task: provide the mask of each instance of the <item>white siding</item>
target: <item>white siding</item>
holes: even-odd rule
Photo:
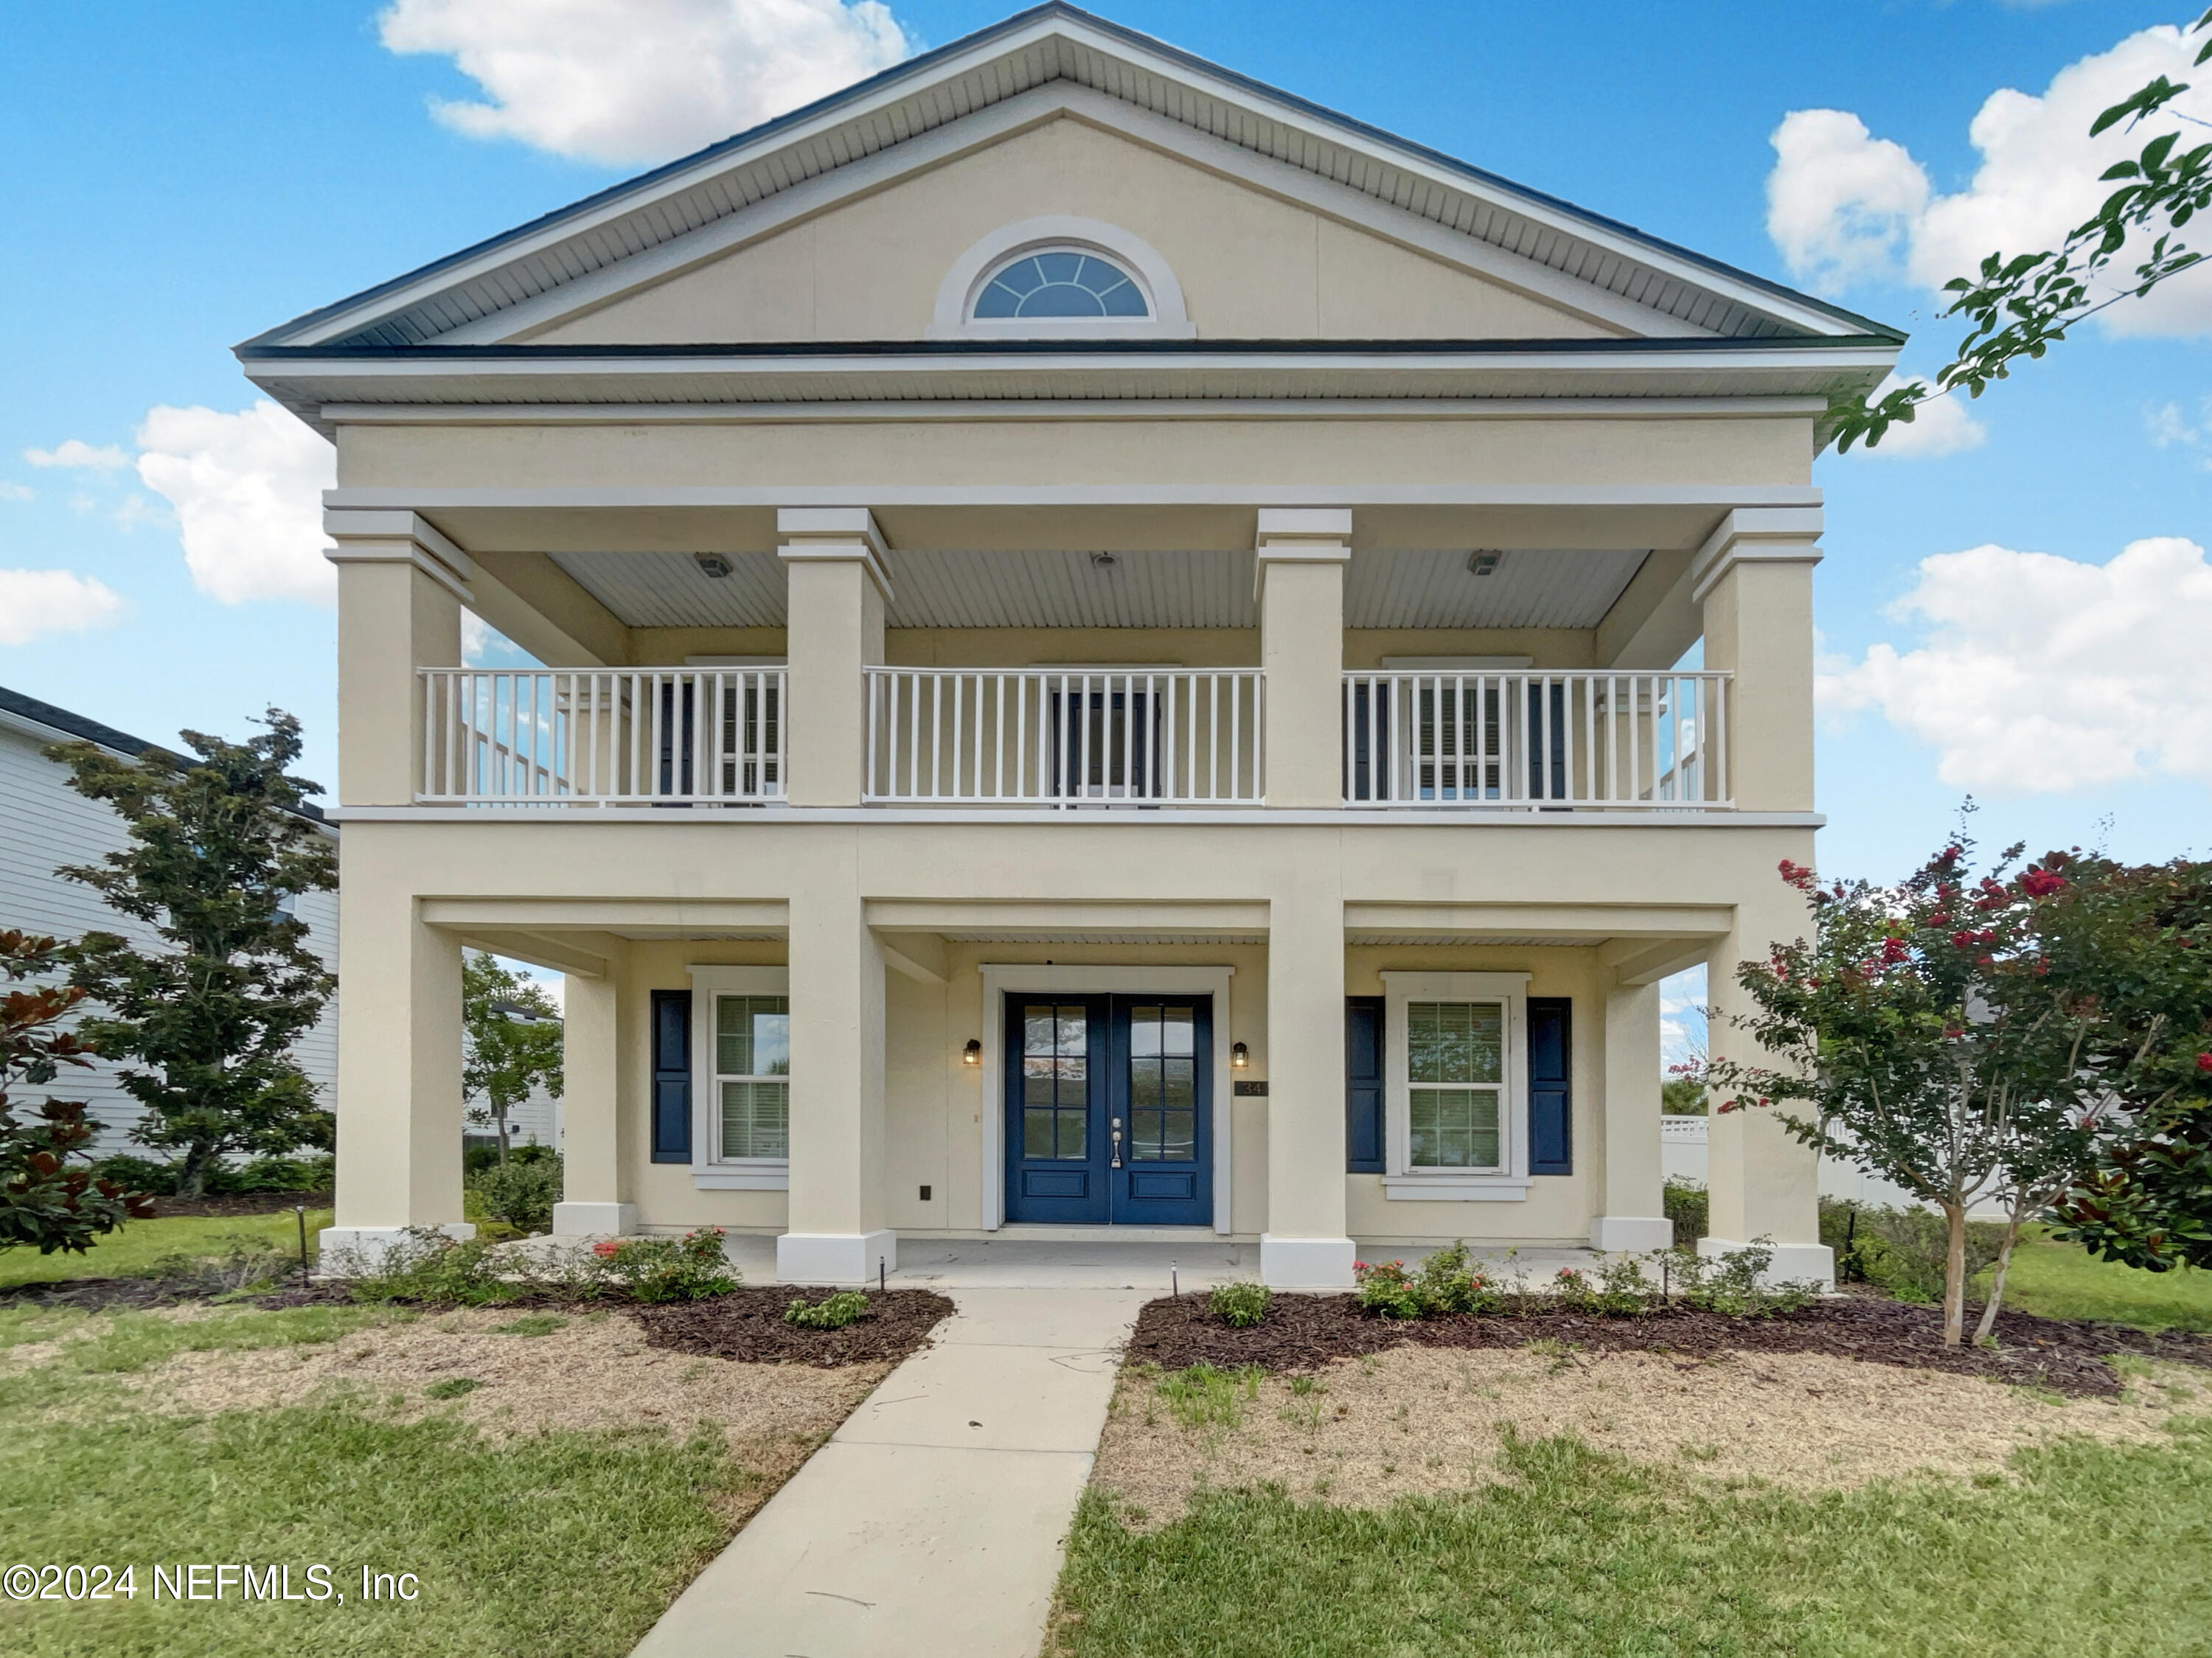
[[[10,724],[0,724],[0,926],[70,938],[91,930],[117,931],[142,948],[159,945],[158,934],[111,911],[91,889],[54,875],[57,865],[92,863],[128,845],[124,821],[107,806],[77,794],[69,786],[67,768],[43,758],[40,749],[60,736],[40,737]],[[98,1062],[89,1070],[69,1068],[40,1094],[84,1101],[103,1129],[95,1154],[140,1150],[126,1139],[139,1110],[113,1080],[112,1067]],[[335,1105],[337,1011],[333,1002],[319,1026],[299,1043],[297,1056],[325,1107]],[[334,892],[303,895],[298,910],[319,952],[335,961],[337,902]]]

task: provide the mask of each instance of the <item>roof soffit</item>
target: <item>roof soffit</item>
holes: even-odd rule
[[[246,343],[241,355],[266,346],[386,349],[490,340],[706,258],[915,167],[930,166],[1026,124],[1073,112],[1154,144],[1176,143],[1208,152],[1214,166],[1266,188],[1327,197],[1415,246],[1522,287],[1556,304],[1576,294],[1589,314],[1645,332],[1748,338],[1865,336],[1880,325],[1400,140],[1063,5],[1023,14],[808,107]]]

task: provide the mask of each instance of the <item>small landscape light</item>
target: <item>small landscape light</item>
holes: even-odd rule
[[[962,1056],[962,1063],[968,1066],[980,1066],[982,1055],[982,1048],[979,1039],[970,1039],[966,1042]]]
[[[1231,1066],[1233,1070],[1242,1070],[1249,1068],[1250,1061],[1249,1048],[1243,1042],[1237,1042],[1231,1046]]]

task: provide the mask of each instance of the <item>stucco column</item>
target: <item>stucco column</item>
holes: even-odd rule
[[[1693,596],[1702,609],[1706,666],[1733,672],[1729,701],[1729,787],[1742,810],[1810,812],[1814,807],[1812,586],[1821,520],[1818,508],[1737,509],[1724,518],[1692,562]],[[1819,1244],[1816,1154],[1791,1138],[1767,1108],[1712,1115],[1708,1132],[1710,1234],[1699,1248],[1708,1254],[1764,1239],[1775,1249],[1774,1276],[1832,1281],[1832,1253]],[[1811,921],[1802,898],[1765,860],[1742,872],[1734,931],[1709,957],[1710,1047],[1715,1056],[1751,1057],[1750,1038],[1732,1022],[1747,1011],[1735,976],[1739,961],[1765,958],[1772,944],[1806,935]],[[1809,824],[1786,853],[1794,861],[1813,863],[1813,832]]]
[[[1334,810],[1342,805],[1343,589],[1352,515],[1348,509],[1261,509],[1258,514],[1255,590],[1260,610],[1266,701],[1263,746],[1266,799],[1270,807]]]
[[[352,843],[342,839],[338,973],[344,997],[338,1033],[336,1224],[320,1234],[325,1270],[340,1269],[346,1256],[373,1266],[411,1228],[436,1227],[456,1237],[472,1236],[475,1228],[462,1220],[461,948],[457,939],[419,922],[413,896],[391,878],[388,860],[356,871]]]
[[[563,1200],[554,1206],[552,1231],[563,1236],[629,1233],[636,1230],[637,1210],[632,1189],[632,1172],[625,1158],[620,1107],[620,1013],[623,984],[619,966],[612,960],[604,975],[564,975],[562,1133]]]
[[[871,513],[864,508],[799,508],[779,512],[780,552],[787,570],[787,708],[786,712],[787,799],[794,806],[853,806],[860,801],[866,738],[864,667],[884,662],[884,607],[891,593],[882,541]]]
[[[879,1259],[887,1268],[896,1266],[896,1239],[884,1220],[885,986],[884,962],[866,923],[849,854],[834,865],[842,872],[793,894],[788,946],[791,1020],[788,1230],[778,1239],[777,1276],[785,1282],[852,1284],[876,1278]],[[826,826],[819,834],[850,834]]]
[[[1811,811],[1814,807],[1812,574],[1820,557],[1820,510],[1817,508],[1735,509],[1725,517],[1692,561],[1692,595],[1701,609],[1705,667],[1733,674],[1728,695],[1729,787],[1735,805],[1745,810]]]
[[[1267,1228],[1261,1242],[1261,1276],[1269,1285],[1288,1288],[1347,1288],[1352,1284],[1353,1243],[1347,1235],[1345,1121],[1345,992],[1343,908],[1340,873],[1334,860],[1298,869],[1271,901],[1268,950]]]
[[[1662,1211],[1661,1164],[1661,1050],[1659,988],[1654,984],[1619,985],[1606,993],[1604,1012],[1604,1057],[1601,1137],[1601,1212],[1592,1218],[1591,1247],[1606,1251],[1641,1251],[1669,1248],[1673,1230]]]
[[[424,695],[417,667],[457,665],[460,661],[460,610],[471,595],[465,578],[472,562],[432,526],[410,511],[332,511],[325,514],[325,527],[336,544],[325,555],[338,568],[338,795],[345,805],[404,805],[412,803],[420,783]]]

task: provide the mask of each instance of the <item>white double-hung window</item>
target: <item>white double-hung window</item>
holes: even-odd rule
[[[696,967],[693,969],[693,1171],[695,1185],[711,1188],[785,1189],[788,1183],[790,1088],[790,1010],[787,969],[778,967]]]
[[[1385,973],[1386,1195],[1394,1199],[1516,1199],[1528,1191],[1526,1115],[1526,973]]]

